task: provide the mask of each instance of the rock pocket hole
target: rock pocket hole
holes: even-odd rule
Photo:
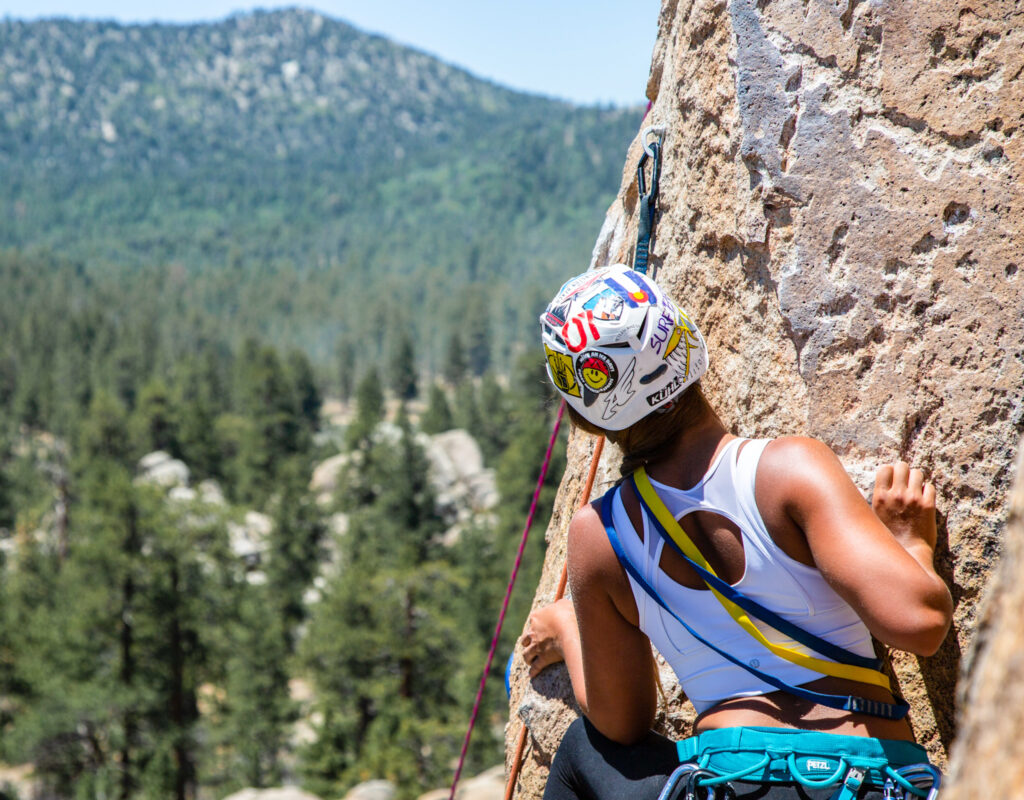
[[[946,207],[943,212],[943,221],[945,227],[953,227],[963,224],[969,220],[971,214],[971,210],[969,206],[963,203],[951,202]]]

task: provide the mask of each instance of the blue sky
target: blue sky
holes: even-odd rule
[[[370,0],[318,0],[308,3],[249,3],[245,0],[156,0],[144,3],[133,0],[0,0],[0,16],[28,19],[56,16],[113,19],[128,23],[153,20],[177,22],[218,19],[236,11],[302,5],[438,55],[445,60],[512,87],[587,103],[637,104],[644,102],[644,92],[661,0]]]

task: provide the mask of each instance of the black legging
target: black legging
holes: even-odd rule
[[[553,760],[543,800],[657,800],[668,777],[679,765],[675,743],[652,731],[636,745],[624,746],[607,738],[582,716],[570,725]],[[748,783],[737,781],[732,784],[738,800],[827,800],[835,794],[838,787],[810,790],[798,785]],[[864,785],[858,795],[858,800],[875,800],[882,797],[881,790]]]

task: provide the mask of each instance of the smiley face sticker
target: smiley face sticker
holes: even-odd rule
[[[592,350],[581,353],[576,362],[576,371],[581,383],[589,390],[596,393],[604,393],[612,390],[618,382],[618,370],[614,362],[606,354]]]

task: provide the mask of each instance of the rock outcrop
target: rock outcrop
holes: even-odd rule
[[[243,789],[228,796],[225,800],[321,800],[317,796],[302,790],[297,787],[278,787],[274,788],[262,789],[249,788]]]
[[[499,765],[474,776],[460,781],[454,800],[502,800],[505,791],[504,768]],[[431,791],[420,796],[417,800],[448,800],[450,793],[450,787]]]
[[[395,800],[398,794],[397,789],[394,784],[386,780],[370,780],[359,784],[353,788],[345,795],[344,800]]]
[[[712,402],[737,433],[751,437],[803,432],[829,442],[865,493],[878,462],[899,457],[928,469],[938,489],[940,518],[938,565],[957,602],[953,630],[939,654],[925,661],[897,652],[892,658],[900,687],[912,705],[912,722],[918,736],[941,764],[955,733],[953,697],[962,654],[973,636],[978,598],[997,558],[1015,444],[1024,424],[1024,294],[1021,273],[1024,262],[1024,8],[1008,0],[977,4],[920,0],[663,0],[648,90],[652,107],[645,125],[666,126],[660,206],[652,263],[660,281],[693,314],[709,342],[712,366],[703,384]],[[531,733],[519,796],[538,797],[555,744],[574,714],[565,673],[553,668],[530,686],[518,661],[514,675],[510,743],[524,718]],[[564,538],[593,446],[588,436],[572,437],[568,465],[548,534],[550,554],[535,602],[550,602],[564,558]],[[638,139],[629,151],[620,194],[610,210],[594,251],[594,264],[631,261],[637,214]],[[664,726],[686,730],[687,710],[670,682]],[[606,452],[595,493],[603,492],[617,465],[614,452]]]
[[[449,543],[456,541],[464,527],[476,518],[494,508],[499,500],[493,469],[485,468],[482,453],[476,441],[466,430],[454,429],[424,438],[425,452],[430,463],[430,481],[437,495],[437,510],[449,526],[444,535],[444,540]]]
[[[190,471],[186,464],[163,451],[154,451],[142,457],[138,463],[138,471],[137,482],[152,484],[168,489],[188,486],[190,475]]]
[[[1024,644],[1024,582],[1020,579],[1024,571],[1024,444],[1022,440],[1017,467],[1017,479],[1010,503],[1010,515],[1003,538],[1003,554],[990,589],[982,605],[974,640],[962,668],[962,684],[958,693],[960,716],[958,736],[952,751],[947,785],[942,794],[943,800],[975,800],[1018,797],[1024,794],[1024,672],[1021,667]]]
[[[483,455],[477,442],[466,430],[454,429],[433,435],[417,433],[416,438],[429,463],[429,479],[436,496],[436,510],[448,526],[443,538],[446,543],[455,543],[465,526],[491,511],[498,503],[498,494],[493,469],[484,466]],[[341,453],[325,460],[315,467],[309,489],[316,495],[318,504],[325,508],[331,504],[352,458],[350,453]],[[401,435],[400,429],[392,423],[385,422],[380,425],[375,435],[379,440],[397,444]]]

